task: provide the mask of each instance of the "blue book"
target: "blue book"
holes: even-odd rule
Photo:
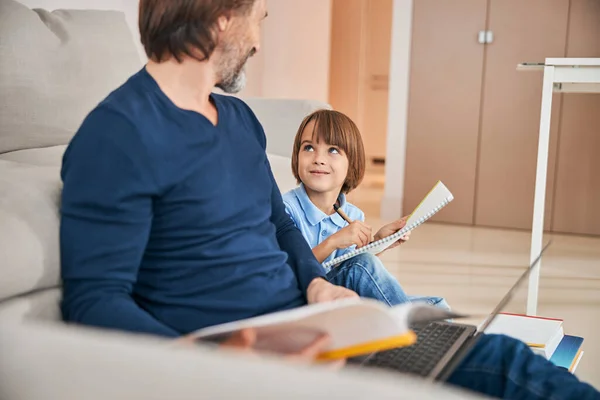
[[[573,372],[574,369],[580,356],[580,350],[584,339],[580,337],[565,335],[550,359],[551,362],[558,366]]]

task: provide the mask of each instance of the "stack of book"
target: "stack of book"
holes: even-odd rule
[[[583,355],[582,346],[584,338],[575,336],[565,335],[563,325],[563,320],[559,319],[506,313],[500,313],[486,331],[486,333],[495,334],[502,334],[510,336],[525,342],[533,351],[549,360],[558,366],[566,369],[574,373]]]

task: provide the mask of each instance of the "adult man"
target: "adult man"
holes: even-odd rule
[[[206,326],[317,302],[356,296],[352,291],[330,283],[298,230],[288,218],[265,156],[265,139],[262,128],[249,108],[237,98],[210,94],[215,85],[230,93],[243,88],[245,63],[259,48],[260,25],[266,14],[266,0],[141,0],[139,21],[142,40],[150,62],[90,112],[64,155],[61,236],[62,275],[64,284],[63,315],[65,320],[96,326],[177,337]],[[566,390],[580,399],[598,395],[593,389],[524,350],[525,346],[504,337],[485,338],[452,378],[452,382],[493,395],[515,395],[566,398]],[[254,340],[253,331],[245,331],[228,344],[251,349]],[[324,343],[319,340],[303,352],[306,357],[313,356]],[[541,371],[545,377],[531,377]]]

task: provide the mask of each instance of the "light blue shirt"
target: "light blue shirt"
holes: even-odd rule
[[[320,244],[328,237],[337,232],[349,224],[337,213],[328,215],[315,206],[311,201],[308,196],[302,183],[300,186],[290,191],[283,195],[283,199],[286,211],[312,248]],[[358,208],[352,204],[347,202],[345,194],[340,194],[338,199],[342,209],[351,220],[355,220],[364,221],[364,213]],[[354,249],[355,245],[344,249],[339,249],[335,251],[323,261],[325,263]]]

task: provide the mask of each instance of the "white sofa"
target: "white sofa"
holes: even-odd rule
[[[470,395],[445,387],[436,387],[411,378],[364,371],[333,372],[284,364],[278,360],[251,359],[206,347],[176,348],[164,340],[64,325],[61,321],[59,309],[60,293],[58,232],[61,182],[59,176],[61,157],[66,145],[88,111],[142,65],[123,14],[117,11],[34,11],[13,0],[0,0],[0,399],[87,399],[288,398],[448,398],[466,398]],[[281,191],[295,186],[288,157],[296,127],[304,116],[315,109],[329,106],[315,102],[290,100],[246,99],[263,124],[267,133],[269,157]]]

